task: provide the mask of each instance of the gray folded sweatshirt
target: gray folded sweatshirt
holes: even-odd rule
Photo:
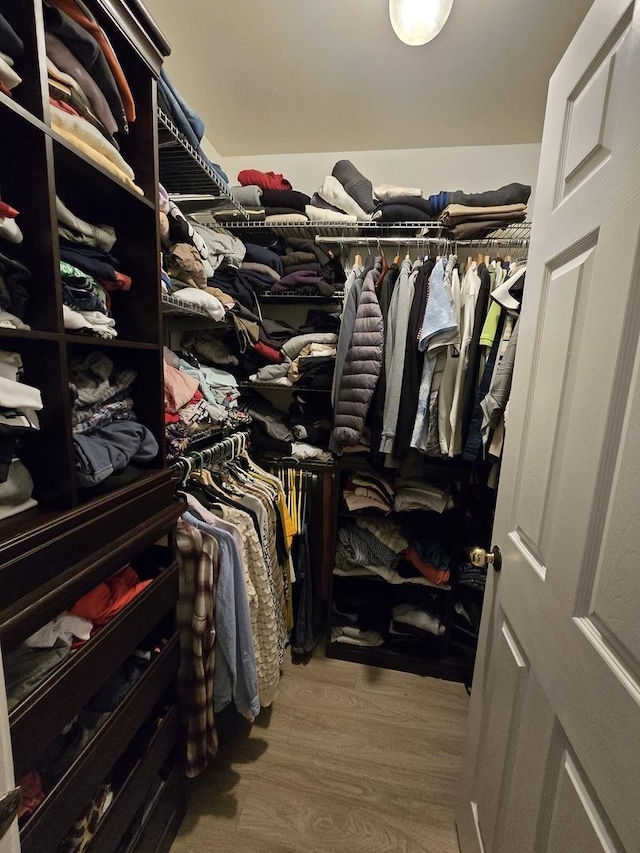
[[[332,174],[343,186],[348,194],[353,198],[366,213],[372,214],[376,206],[373,199],[373,187],[371,181],[364,176],[349,160],[340,160],[335,165],[333,169]]]

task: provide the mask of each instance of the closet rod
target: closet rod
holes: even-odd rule
[[[316,244],[328,244],[368,246],[413,246],[418,247],[431,245],[442,247],[449,247],[454,251],[458,248],[495,248],[499,247],[506,248],[529,248],[529,238],[498,237],[494,238],[481,238],[469,240],[458,240],[442,237],[384,237],[380,238],[374,237],[325,237],[317,235],[315,239]]]
[[[376,246],[381,245],[396,246],[400,245],[421,246],[429,244],[444,246],[451,245],[452,241],[443,237],[378,237],[354,236],[332,237],[316,235],[315,240],[316,244],[338,244],[368,246]]]
[[[171,468],[181,474],[180,481],[185,483],[192,471],[192,463],[196,462],[201,467],[206,464],[219,463],[235,459],[245,451],[249,443],[250,435],[248,431],[239,431],[214,444],[197,451],[191,451],[185,456],[180,455],[174,458]]]

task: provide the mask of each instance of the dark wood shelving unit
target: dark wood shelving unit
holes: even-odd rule
[[[37,507],[0,521],[0,641],[5,655],[91,590],[131,563],[156,563],[158,572],[150,584],[13,708],[9,719],[16,781],[36,767],[51,743],[141,643],[157,636],[168,641],[47,795],[42,805],[20,826],[21,844],[24,853],[54,853],[117,763],[123,767],[124,779],[89,849],[114,853],[157,781],[164,786],[142,829],[150,841],[144,850],[168,850],[185,811],[185,784],[178,702],[179,641],[176,614],[179,581],[173,530],[181,510],[165,460],[158,204],[157,77],[170,47],[139,0],[85,0],[90,11],[107,36],[132,91],[137,115],[126,137],[118,136],[121,154],[134,170],[140,195],[51,128],[42,0],[5,4],[4,14],[26,46],[14,66],[24,81],[8,96],[0,93],[0,184],[3,199],[19,210],[23,243],[3,245],[1,251],[26,265],[31,273],[25,330],[0,329],[0,349],[21,355],[25,382],[40,389],[43,401],[39,432],[22,440],[19,455],[32,476]],[[118,369],[129,366],[138,372],[132,391],[136,416],[158,440],[159,453],[130,484],[102,494],[79,488],[77,484],[69,386],[69,360],[95,350],[105,353]],[[132,280],[131,289],[110,294],[118,337],[108,340],[74,333],[64,328],[56,196],[74,213],[90,222],[113,224],[117,239],[112,253]],[[149,740],[142,752],[128,758],[133,739],[149,730]],[[151,730],[159,712],[161,723]]]

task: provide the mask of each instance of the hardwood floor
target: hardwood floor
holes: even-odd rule
[[[287,660],[277,701],[221,751],[213,767],[189,785],[189,806],[181,831],[172,848],[173,853],[362,853],[459,853],[453,814],[469,701],[462,685],[325,658],[321,648],[308,664],[295,666]]]

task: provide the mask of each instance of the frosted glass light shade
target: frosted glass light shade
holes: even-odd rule
[[[437,36],[444,26],[451,12],[453,0],[389,0],[389,14],[393,30],[399,39],[407,45],[414,46],[426,44]]]

